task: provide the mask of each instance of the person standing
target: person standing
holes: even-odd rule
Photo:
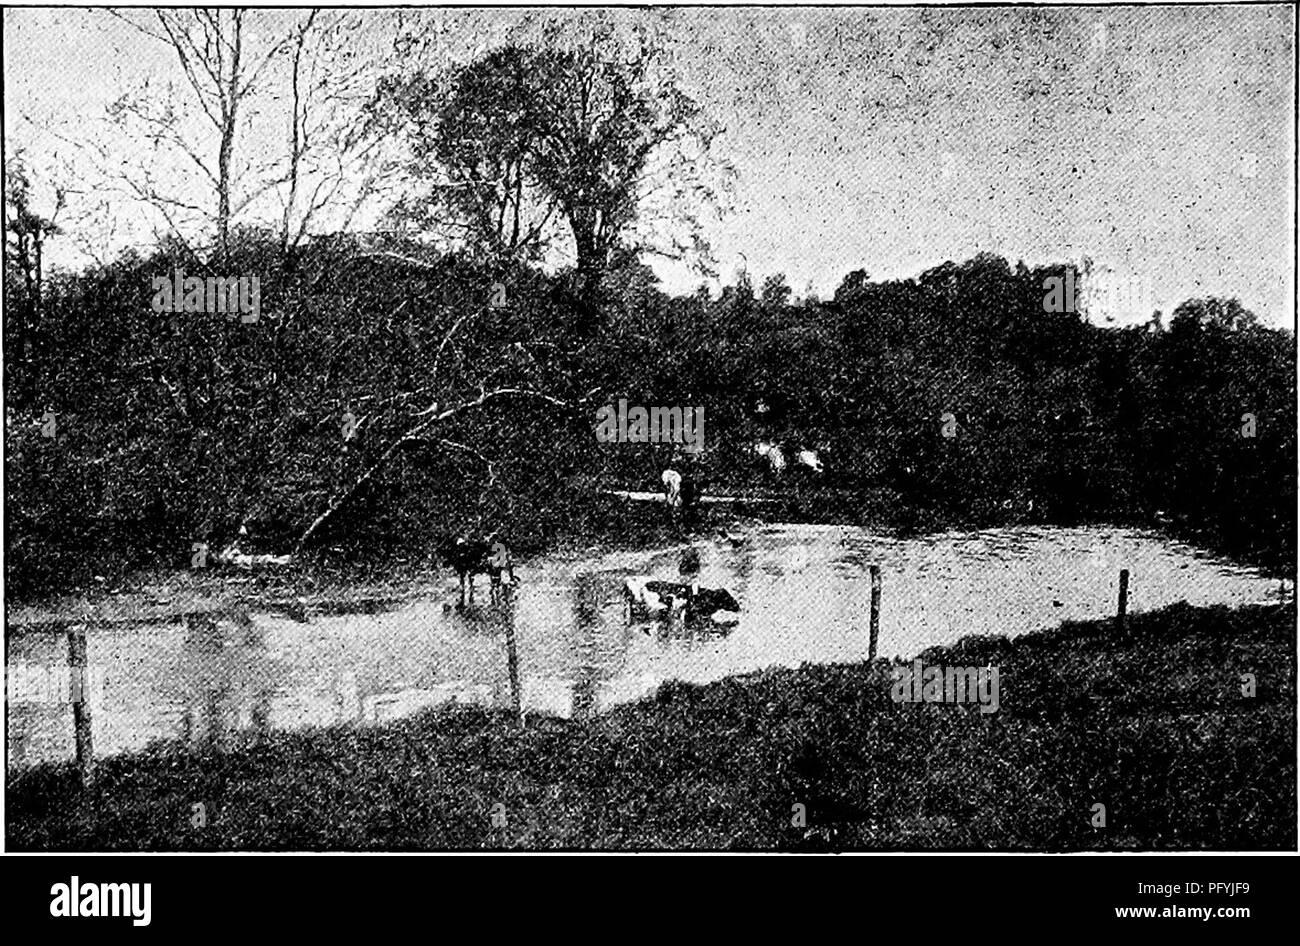
[[[497,604],[502,595],[503,587],[508,587],[513,584],[513,571],[510,550],[498,533],[493,533],[489,538],[489,550],[488,563],[490,582],[490,597],[493,604]]]
[[[688,600],[692,598],[697,594],[699,589],[700,557],[698,549],[689,546],[683,553],[679,566],[679,574],[683,582],[687,587],[687,594]]]
[[[665,498],[670,518],[674,517],[680,509],[682,504],[682,476],[676,469],[668,468],[663,471],[661,479],[664,486]]]
[[[696,598],[699,591],[700,553],[695,547],[689,547],[684,550],[679,563],[679,577],[684,587],[684,600],[681,614],[684,623],[689,624],[693,621]]]

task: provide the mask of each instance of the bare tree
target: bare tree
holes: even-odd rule
[[[280,242],[287,259],[329,207],[339,209],[331,229],[346,230],[364,202],[379,191],[386,176],[379,162],[381,139],[363,119],[363,107],[373,93],[373,60],[357,48],[356,36],[364,24],[352,13],[309,10],[289,37],[288,103],[290,132],[281,190]]]
[[[208,135],[191,138],[185,116],[167,96],[144,92],[120,96],[110,110],[110,117],[123,127],[133,124],[146,139],[179,152],[197,172],[212,203],[205,207],[182,191],[178,193],[159,186],[151,168],[135,168],[117,175],[135,196],[155,207],[179,234],[178,216],[195,214],[211,222],[220,259],[229,257],[231,223],[241,212],[280,181],[258,173],[267,168],[239,168],[234,161],[244,111],[272,63],[289,47],[289,36],[271,42],[255,56],[248,46],[245,9],[200,8],[188,10],[157,9],[148,21],[116,11],[108,11],[143,34],[172,48],[204,125],[209,126]]]

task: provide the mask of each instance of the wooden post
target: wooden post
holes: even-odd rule
[[[1120,569],[1119,582],[1118,603],[1116,624],[1119,631],[1123,632],[1125,629],[1125,621],[1127,605],[1129,578],[1129,569]]]
[[[869,650],[869,661],[874,661],[877,653],[879,630],[879,622],[881,591],[881,578],[880,565],[870,565],[871,584],[870,627]]]
[[[94,761],[91,720],[91,711],[88,699],[90,687],[87,654],[86,629],[84,623],[70,626],[68,632],[70,700],[72,704],[77,765],[83,787],[88,786],[92,773]]]
[[[514,616],[513,610],[507,605],[504,619],[507,653],[507,663],[509,683],[511,691],[512,709],[514,719],[522,725],[522,710]]]

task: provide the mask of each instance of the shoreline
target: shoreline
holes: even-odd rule
[[[210,566],[205,569],[150,567],[91,586],[78,585],[66,591],[14,603],[6,599],[6,631],[13,634],[55,630],[87,620],[110,624],[129,622],[157,623],[175,620],[189,613],[258,600],[267,612],[290,612],[303,604],[332,613],[365,613],[378,602],[399,603],[454,583],[454,574],[429,546],[419,554],[398,557],[386,549],[356,548],[344,551],[342,560],[328,550],[316,550],[290,566],[246,569],[230,566]],[[841,525],[903,538],[1009,528],[1100,528],[1144,530],[1163,540],[1201,549],[1234,565],[1257,569],[1266,579],[1295,578],[1296,572],[1197,543],[1197,535],[1177,532],[1138,519],[1051,523],[1009,517],[998,521],[977,521],[908,511],[887,517],[861,503],[820,507],[821,516],[807,515],[807,496],[741,496],[731,516],[706,511],[694,529],[678,533],[666,527],[660,504],[628,499],[614,521],[557,534],[519,549],[515,563],[524,565],[544,556],[560,557],[588,552],[650,552],[657,546],[710,540],[714,531],[739,521],[765,525]],[[101,616],[87,617],[87,612],[106,603],[111,604]],[[192,601],[178,609],[173,603],[183,596]],[[778,503],[787,515],[772,515]],[[349,611],[348,601],[359,603]]]
[[[1182,604],[1130,617],[1128,636],[1117,638],[1112,621],[1067,624],[1018,636],[970,638],[920,654],[928,664],[1000,665],[1003,690],[998,711],[891,701],[891,664],[805,664],[797,669],[768,669],[703,685],[666,683],[652,696],[584,721],[535,716],[521,729],[499,710],[437,709],[385,725],[272,732],[239,748],[195,752],[167,744],[98,761],[95,781],[83,800],[72,763],[49,763],[9,775],[7,846],[24,850],[313,850],[529,848],[888,849],[987,850],[1294,849],[1295,605],[1196,608]],[[188,825],[189,804],[206,798],[216,812],[202,830]],[[1091,827],[1089,808],[1100,801],[1111,813],[1111,831]],[[1258,695],[1244,698],[1235,681],[1245,671],[1259,674]],[[505,827],[492,827],[488,814],[498,802],[513,814]],[[805,805],[806,827],[791,825],[792,805]],[[86,805],[113,813],[103,821],[87,815]],[[333,820],[310,812],[333,806]]]

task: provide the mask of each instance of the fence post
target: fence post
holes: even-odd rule
[[[507,600],[503,607],[504,614],[503,618],[507,656],[507,668],[511,697],[512,718],[516,724],[522,725],[523,719],[514,614],[512,603]]]
[[[870,626],[869,651],[869,662],[876,659],[878,645],[881,590],[881,577],[880,566],[874,564],[870,566],[871,585]]]
[[[90,704],[87,700],[89,689],[86,631],[86,624],[75,624],[68,628],[70,700],[72,704],[75,740],[76,762],[83,788],[90,783],[94,762]]]
[[[1119,580],[1118,602],[1116,623],[1117,629],[1121,632],[1125,631],[1129,578],[1129,569],[1120,569]]]

